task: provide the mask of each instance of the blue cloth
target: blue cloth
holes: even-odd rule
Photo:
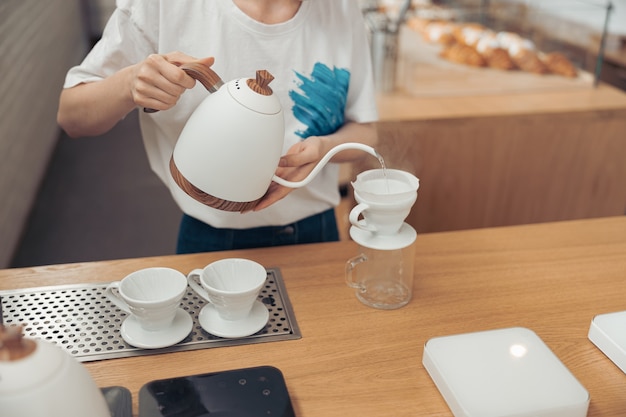
[[[284,226],[269,226],[246,229],[221,229],[215,228],[192,217],[184,214],[180,225],[177,246],[177,253],[179,254],[252,248],[298,244],[338,241],[339,237],[335,214],[333,208],[324,212]]]

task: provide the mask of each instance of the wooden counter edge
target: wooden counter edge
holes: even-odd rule
[[[575,90],[545,92],[474,96],[442,97],[420,97],[414,96],[400,89],[392,93],[382,94],[377,95],[377,103],[379,111],[379,122],[416,121],[420,120],[494,116],[525,114],[558,113],[589,111],[614,110],[619,109],[626,111],[626,94],[620,90],[604,83],[595,88],[583,88]]]

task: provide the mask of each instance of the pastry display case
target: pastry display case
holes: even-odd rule
[[[377,151],[384,157],[386,166],[411,172],[420,179],[420,197],[406,221],[422,233],[624,214],[626,197],[626,140],[626,94],[602,82],[595,86],[595,66],[599,61],[602,30],[584,29],[595,12],[600,26],[609,9],[591,7],[575,8],[576,0],[569,0],[568,17],[559,12],[558,19],[546,10],[529,9],[528,3],[494,1],[474,7],[421,4],[414,0],[399,38],[398,72],[410,69],[410,73],[397,77],[395,90],[378,94],[377,104],[379,111]],[[410,27],[414,18],[453,22],[479,23],[495,31],[505,30],[530,39],[541,53],[561,52],[576,66],[577,77],[470,66],[446,60],[439,55],[446,46],[425,41],[419,28]],[[373,167],[374,161],[366,159],[353,164],[352,176]],[[555,0],[540,5],[545,8],[557,5]],[[381,10],[367,11],[379,15]],[[581,20],[570,18],[575,13]]]
[[[600,0],[547,2],[526,0],[468,1],[414,1],[398,34],[397,87],[417,96],[450,96],[592,88],[597,85],[601,69],[611,3]]]

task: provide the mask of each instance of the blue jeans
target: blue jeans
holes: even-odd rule
[[[321,242],[338,241],[339,235],[334,210],[330,209],[324,212],[284,226],[270,226],[246,229],[225,229],[215,228],[192,217],[184,214],[180,225],[177,246],[177,253],[179,254],[251,248]]]

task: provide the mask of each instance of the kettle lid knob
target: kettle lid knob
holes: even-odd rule
[[[256,79],[251,78],[247,80],[247,85],[254,91],[259,94],[263,95],[268,96],[273,94],[271,87],[269,87],[270,82],[275,78],[269,71],[265,70],[258,70],[256,73]]]
[[[32,354],[36,348],[36,344],[34,341],[23,338],[22,330],[22,326],[14,327],[7,327],[1,324],[0,325],[0,361],[15,361],[26,357]]]

